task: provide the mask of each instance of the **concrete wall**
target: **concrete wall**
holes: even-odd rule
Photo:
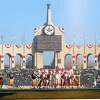
[[[26,60],[27,55],[30,54],[32,55],[32,45],[31,44],[23,45],[12,45],[6,44],[4,45],[0,45],[0,69],[4,69],[4,56],[7,54],[9,54],[12,61],[12,66],[11,64],[12,68],[15,67],[15,58],[17,54],[20,54],[22,56],[23,62],[23,68],[25,68]]]
[[[84,64],[84,68],[88,67],[87,66],[87,58],[89,54],[92,54],[94,57],[96,64],[95,68],[99,69],[98,68],[98,65],[100,65],[100,62],[98,62],[98,58],[100,54],[100,45],[85,44],[87,45],[83,46],[85,45],[78,45],[68,44],[64,44],[64,46],[62,52],[57,53],[57,55],[56,55],[58,59],[57,61],[56,59],[56,66],[59,66],[59,68],[64,68],[64,61],[65,57],[67,54],[71,54],[73,58],[73,63],[77,62],[76,61],[76,58],[78,54],[81,54],[83,56]],[[22,55],[23,63],[23,68],[27,68],[25,67],[26,63],[26,58],[28,54],[32,54],[32,46],[31,44],[25,45],[10,45],[6,44],[4,45],[0,45],[0,69],[4,69],[4,56],[5,54],[9,54],[11,55],[12,63],[12,68],[15,67],[15,60],[16,54],[18,54]],[[42,65],[41,67],[41,62],[43,66],[43,60],[41,57],[42,57],[42,52],[40,57],[37,58],[39,58],[37,62],[38,63],[40,67],[38,68],[43,68],[43,67]],[[60,64],[57,62],[60,58],[62,61],[62,63]],[[40,54],[37,54],[38,57]],[[76,65],[74,64],[73,64],[74,66]],[[33,56],[35,56],[34,54]]]

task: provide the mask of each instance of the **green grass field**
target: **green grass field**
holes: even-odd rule
[[[95,99],[99,99],[100,97],[100,89],[65,89],[67,90],[63,89],[49,90],[45,90],[41,89],[43,90],[0,90],[0,100],[4,99],[8,99],[6,100],[11,99],[9,100],[14,99],[56,99],[54,98],[59,99],[57,98],[62,99],[62,98],[65,99],[77,99],[77,98],[81,99],[85,98],[83,99],[93,99],[91,98]]]

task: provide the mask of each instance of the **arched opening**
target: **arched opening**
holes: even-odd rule
[[[73,62],[72,55],[71,54],[67,54],[65,57],[64,62],[65,69],[69,69],[73,67]]]
[[[94,58],[93,54],[88,54],[87,59],[87,67],[90,68],[95,68],[95,56]]]
[[[80,70],[81,69],[83,69],[83,58],[82,54],[77,54],[76,61],[76,68]]]
[[[100,70],[100,53],[98,56],[98,67]]]
[[[16,54],[15,61],[15,68],[20,68],[18,69],[22,68],[23,64],[23,58],[21,54]]]
[[[12,61],[11,54],[7,53],[4,55],[4,69],[8,69],[12,68]]]
[[[58,67],[54,65],[55,60],[54,59],[55,54],[54,51],[43,51],[43,65],[45,69],[54,69],[56,67]]]
[[[32,54],[28,54],[26,57],[26,68],[33,68],[33,58]]]

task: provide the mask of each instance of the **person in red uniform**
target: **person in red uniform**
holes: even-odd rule
[[[61,74],[61,87],[65,87],[66,85],[66,74],[68,73],[64,72]]]
[[[47,72],[46,77],[46,88],[49,88],[50,86],[50,72]]]
[[[4,77],[0,76],[0,88],[2,88],[3,82],[3,78]]]
[[[45,85],[45,73],[40,71],[39,75],[39,79],[38,88],[40,88]]]

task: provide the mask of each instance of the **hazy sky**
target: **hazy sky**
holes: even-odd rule
[[[88,42],[94,42],[95,38],[95,34],[96,35],[96,39],[99,44],[100,42],[99,38],[100,36],[100,0],[0,0],[0,36],[2,33],[3,37],[4,43],[11,43],[12,40],[14,44],[15,43],[23,43],[23,42],[27,43],[31,43],[34,36],[33,29],[37,26],[44,24],[46,20],[46,16],[47,8],[46,4],[49,2],[47,1],[51,2],[52,6],[52,19],[55,25],[61,25],[65,30],[65,41],[68,42],[72,43],[73,41],[73,40],[77,43],[83,43],[84,38],[88,44]],[[1,38],[0,41],[1,43]]]

